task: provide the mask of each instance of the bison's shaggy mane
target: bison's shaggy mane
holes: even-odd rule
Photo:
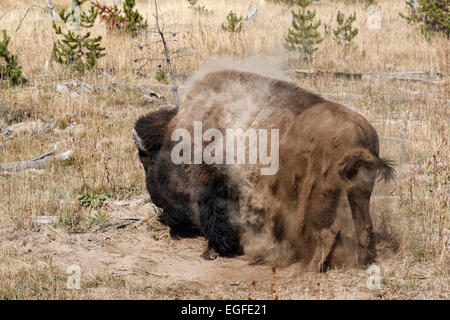
[[[139,118],[136,123],[134,128],[135,134],[133,132],[133,138],[136,144],[142,152],[144,152],[150,156],[155,156],[161,148],[167,131],[167,126],[169,122],[177,113],[177,109],[161,108],[146,115]]]

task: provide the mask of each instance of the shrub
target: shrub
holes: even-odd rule
[[[358,28],[352,28],[353,21],[354,23],[356,19],[356,12],[348,16],[345,20],[345,15],[339,11],[338,11],[336,19],[338,24],[337,28],[333,30],[333,32],[336,42],[340,45],[344,47],[350,46],[353,39],[358,33]]]
[[[112,6],[103,5],[98,2],[91,2],[94,8],[98,10],[99,14],[100,20],[105,23],[107,29],[112,30],[124,30],[129,33],[134,37],[141,30],[145,30],[148,26],[147,21],[143,17],[137,10],[133,10],[135,5],[135,0],[126,0],[123,4],[123,12],[116,5]]]
[[[222,28],[224,31],[233,32],[241,32],[243,27],[242,19],[243,20],[242,16],[241,16],[238,18],[236,14],[232,11],[230,11],[226,18],[228,23],[226,26],[223,22],[222,24]]]
[[[288,29],[288,34],[285,40],[286,42],[286,48],[289,50],[296,50],[301,53],[304,60],[311,60],[313,54],[317,51],[317,47],[314,45],[320,44],[323,40],[318,30],[319,26],[321,25],[321,21],[313,22],[316,14],[315,10],[311,11],[306,9],[312,2],[312,0],[297,0],[299,8],[296,14],[293,10],[292,13],[293,17],[292,24],[292,29]]]
[[[100,46],[102,38],[101,35],[92,39],[90,31],[82,35],[81,28],[87,29],[92,27],[98,14],[97,10],[91,7],[88,13],[82,12],[80,8],[87,0],[75,0],[73,5],[67,12],[64,8],[58,12],[65,25],[75,24],[76,32],[69,29],[67,33],[63,33],[61,27],[56,25],[55,21],[53,21],[53,28],[57,35],[62,35],[63,39],[57,41],[56,45],[53,52],[53,57],[56,62],[65,65],[70,65],[76,70],[83,73],[85,70],[89,70],[93,68],[99,58],[106,55],[102,52],[106,49]]]
[[[11,84],[15,85],[18,84],[21,77],[22,72],[21,71],[21,67],[18,63],[18,56],[10,53],[8,49],[8,45],[11,39],[7,34],[6,30],[2,30],[3,35],[3,39],[0,43],[0,57],[5,63],[4,65],[0,65],[0,79],[5,79],[9,80]]]
[[[435,34],[443,33],[448,38],[450,38],[450,8],[448,0],[405,0],[405,2],[410,8],[410,12],[408,15],[401,13],[398,14],[410,23],[420,23],[420,28],[423,34],[428,38]],[[418,7],[416,8],[417,3]]]
[[[187,1],[189,4],[189,8],[194,10],[199,13],[204,14],[212,14],[213,12],[212,10],[208,10],[205,6],[202,6],[198,5],[198,0],[187,0]]]
[[[169,80],[166,72],[162,69],[158,69],[158,70],[155,77],[158,82],[166,84],[169,84]]]
[[[448,39],[450,36],[450,8],[448,0],[420,0],[420,6],[419,10],[423,13],[423,24],[421,25],[421,29],[424,35],[429,36],[435,33],[443,33]]]

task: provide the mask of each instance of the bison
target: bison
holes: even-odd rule
[[[218,255],[227,257],[248,254],[256,261],[284,260],[289,262],[300,261],[309,270],[322,270],[328,266],[340,234],[339,222],[336,218],[338,203],[342,194],[348,198],[355,227],[357,262],[362,265],[370,263],[376,257],[369,208],[370,197],[377,175],[387,181],[395,174],[391,161],[379,157],[379,138],[374,128],[360,114],[305,90],[292,83],[248,72],[236,70],[223,70],[209,73],[196,80],[186,93],[179,109],[160,109],[138,119],[132,135],[146,174],[146,186],[154,203],[163,209],[160,221],[170,227],[171,237],[204,237],[208,240],[207,250],[201,255],[206,259],[215,259]],[[239,157],[254,158],[253,148],[258,141],[253,139],[252,132],[262,133],[263,138],[273,137],[263,148],[273,170],[268,170],[268,162],[239,161]],[[202,161],[202,152],[208,152],[213,159],[228,159],[221,162]],[[239,155],[235,148],[235,140],[245,144],[244,154]],[[225,142],[225,132],[231,129],[239,133]]]

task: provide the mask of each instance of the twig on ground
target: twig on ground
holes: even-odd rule
[[[132,224],[145,222],[149,218],[128,217],[124,218],[122,218],[118,220],[111,221],[111,222],[104,223],[93,228],[92,232],[105,232],[113,228],[118,229],[119,229],[123,228]]]

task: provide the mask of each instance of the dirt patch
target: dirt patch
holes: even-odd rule
[[[122,229],[110,229],[105,232],[88,232],[80,234],[69,234],[63,229],[57,229],[49,225],[43,225],[33,231],[4,229],[0,234],[2,251],[16,251],[20,257],[32,257],[36,264],[58,269],[64,272],[71,265],[79,265],[82,276],[81,281],[99,277],[115,279],[89,289],[90,296],[97,298],[170,298],[217,298],[270,299],[274,297],[274,276],[277,280],[277,289],[281,299],[363,299],[382,298],[391,293],[382,289],[373,291],[367,288],[368,275],[365,269],[357,267],[334,269],[324,273],[303,273],[299,264],[293,264],[287,267],[274,269],[269,265],[250,265],[247,257],[227,258],[219,258],[213,261],[205,261],[199,256],[206,246],[206,242],[203,238],[173,240],[164,226],[155,227],[154,222],[150,217],[142,223],[130,225]],[[107,215],[112,219],[129,216],[133,213],[138,217],[146,218],[144,213],[152,212],[154,206],[141,198],[130,201],[113,201],[109,203],[110,210]],[[386,276],[399,269],[392,264],[399,264],[391,250],[388,256],[385,249],[379,255],[377,261]],[[126,283],[117,289],[117,278]],[[374,219],[377,229],[381,223]],[[374,204],[374,213],[378,212]]]

